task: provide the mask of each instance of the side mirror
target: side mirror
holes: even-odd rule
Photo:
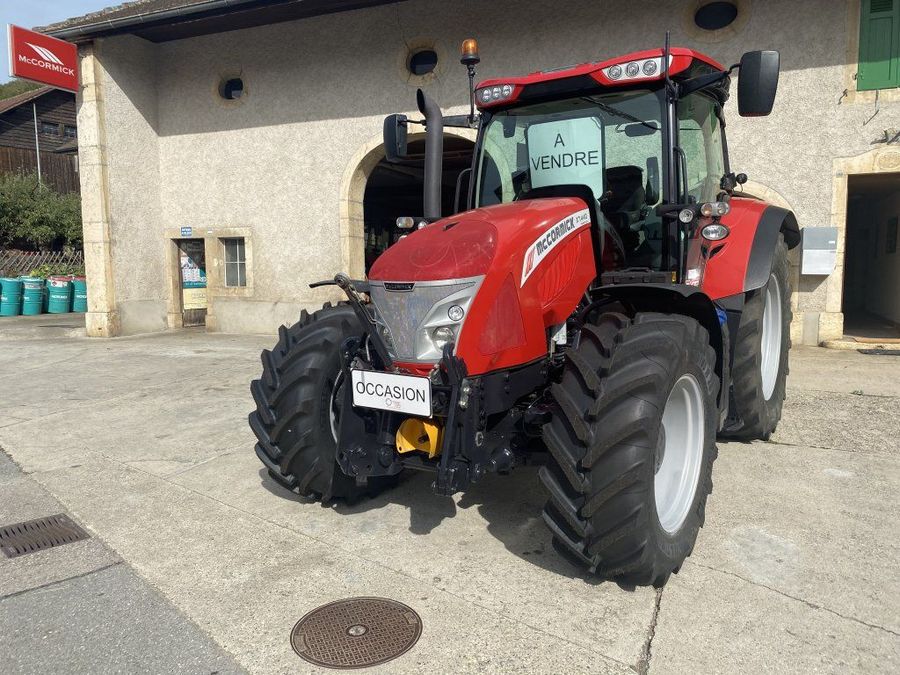
[[[771,112],[775,99],[779,76],[780,60],[779,51],[754,51],[745,53],[741,59],[738,86],[738,106],[740,115],[746,117],[766,116]]]
[[[387,162],[396,163],[408,156],[407,145],[407,116],[400,114],[391,114],[386,117],[384,121],[383,130],[384,148]]]

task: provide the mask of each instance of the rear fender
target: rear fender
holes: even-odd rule
[[[599,304],[609,300],[619,301],[634,312],[656,312],[682,314],[696,319],[708,332],[711,344],[716,353],[715,371],[720,381],[718,402],[721,424],[727,411],[729,380],[729,349],[728,328],[725,322],[725,312],[718,309],[712,300],[707,294],[693,286],[678,284],[643,284],[605,286],[592,290],[591,295]]]
[[[722,218],[722,223],[729,227],[730,235],[720,242],[709,242],[709,256],[703,277],[702,290],[714,300],[743,293],[760,288],[767,283],[779,234],[783,234],[789,248],[795,248],[800,242],[800,234],[796,217],[791,211],[754,199],[737,197],[732,200],[730,213]]]

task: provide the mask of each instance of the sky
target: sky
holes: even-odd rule
[[[4,26],[9,23],[28,28],[45,25],[76,16],[80,16],[106,7],[122,4],[122,0],[0,0],[0,24],[2,24],[2,37],[3,45],[0,51],[0,82],[10,81],[9,72],[7,34]]]

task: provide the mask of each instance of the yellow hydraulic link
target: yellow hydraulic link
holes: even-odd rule
[[[443,434],[443,428],[432,422],[416,418],[408,418],[400,426],[396,434],[396,448],[399,453],[406,453],[416,451],[427,452],[430,460],[440,454]]]

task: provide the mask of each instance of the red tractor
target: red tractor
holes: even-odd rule
[[[693,50],[665,46],[599,62],[473,84],[478,54],[473,39],[462,44],[472,100],[469,115],[443,117],[437,105],[420,90],[416,99],[424,121],[391,114],[384,124],[387,159],[404,158],[408,124],[425,124],[424,218],[397,219],[410,232],[376,259],[366,280],[352,280],[342,273],[322,284],[337,284],[349,301],[301,316],[262,357],[263,375],[250,386],[257,408],[249,417],[259,458],[277,482],[310,498],[353,500],[391,485],[405,469],[432,472],[435,492],[451,496],[493,472],[505,473],[537,451],[545,454],[539,475],[549,495],[543,514],[558,550],[600,576],[627,585],[662,585],[691,552],[705,512],[718,434],[743,439],[767,439],[781,418],[788,364],[790,310],[788,250],[800,242],[794,214],[741,193],[747,176],[731,172],[723,116],[732,71],[739,69],[738,108],[743,117],[770,113],[778,83],[779,55],[774,51],[748,52],[730,69]],[[442,141],[444,125],[478,129],[472,165],[456,182],[461,212],[441,217]]]

